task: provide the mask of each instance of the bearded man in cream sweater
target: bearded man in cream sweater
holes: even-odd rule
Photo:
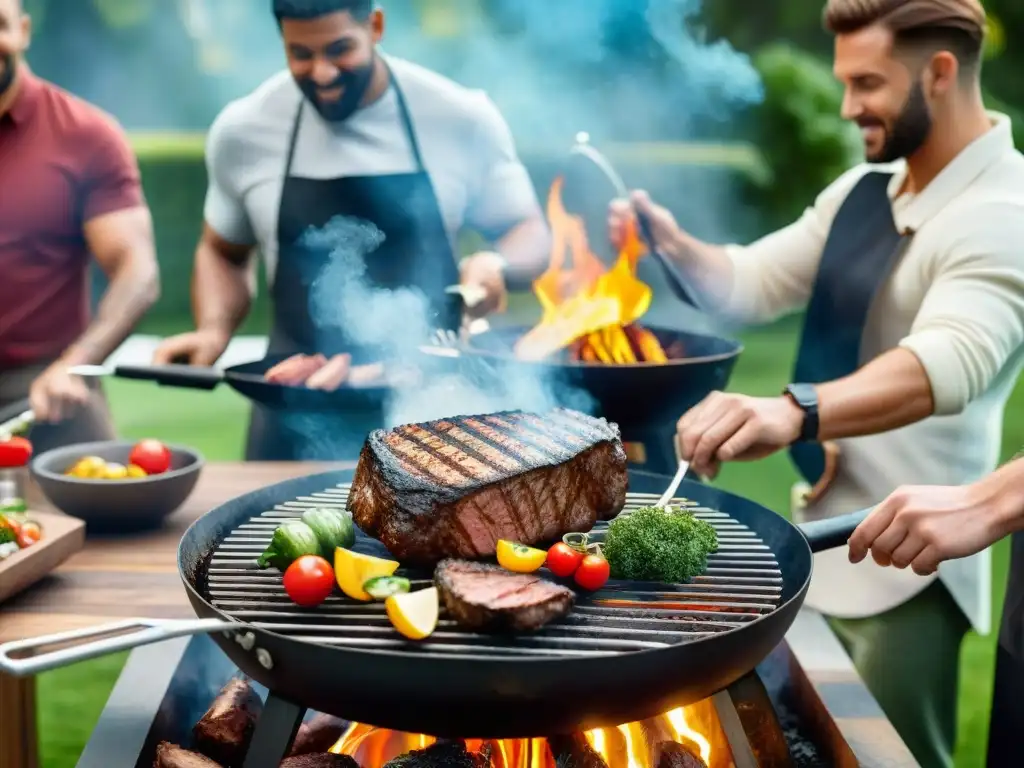
[[[845,88],[843,114],[861,127],[868,162],[849,171],[824,190],[798,221],[745,247],[710,245],[681,230],[670,213],[639,191],[611,206],[609,227],[616,243],[634,209],[649,217],[656,241],[724,312],[751,322],[768,322],[791,312],[807,310],[793,382],[776,399],[714,393],[679,419],[680,450],[696,472],[713,477],[722,461],[754,460],[787,448],[809,489],[794,511],[797,520],[830,517],[878,504],[900,485],[955,485],[975,481],[995,468],[999,455],[1004,407],[1024,362],[1024,157],[1014,149],[1009,119],[984,109],[978,84],[986,17],[978,0],[829,0],[823,16],[835,39],[834,72]],[[842,548],[816,556],[807,604],[827,614],[866,683],[922,766],[952,766],[955,743],[959,649],[969,627],[988,634],[991,622],[990,551],[943,564],[936,576],[882,567],[869,559],[853,565]]]

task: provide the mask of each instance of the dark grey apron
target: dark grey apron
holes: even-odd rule
[[[887,191],[892,174],[870,171],[852,189],[835,216],[827,239],[806,313],[792,382],[817,384],[851,375],[860,368],[860,349],[864,326],[870,306],[879,287],[889,275],[908,238],[898,233]],[[813,487],[825,471],[825,456],[821,443],[796,443],[789,448],[790,457],[804,479]]]
[[[311,228],[321,228],[336,217],[348,217],[373,224],[384,236],[378,247],[361,259],[368,285],[379,289],[418,288],[429,301],[429,321],[432,327],[458,329],[461,318],[457,303],[444,293],[445,286],[459,283],[458,267],[431,180],[425,169],[411,117],[397,79],[391,75],[391,85],[395,90],[402,122],[415,162],[415,170],[409,173],[317,179],[293,176],[291,170],[305,102],[301,102],[292,129],[284,174],[278,222],[278,262],[272,288],[273,320],[267,357],[320,352],[328,356],[348,351],[356,364],[379,361],[387,350],[362,342],[347,329],[322,317],[311,303],[311,288],[332,262],[330,249],[311,244],[303,238]],[[355,460],[369,431],[386,426],[384,408],[367,410],[339,410],[328,414],[270,409],[254,403],[246,452],[247,460]]]
[[[1011,535],[1011,558],[997,651],[987,761],[988,768],[1007,768],[1020,766],[1024,760],[1021,755],[1021,736],[1024,732],[1024,532]]]

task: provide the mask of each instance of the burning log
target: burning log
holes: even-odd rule
[[[548,737],[547,741],[558,768],[608,768],[607,764],[603,758],[588,742],[582,733]]]
[[[385,763],[383,768],[490,768],[491,762],[489,753],[472,753],[468,751],[464,742],[457,740],[450,741],[439,741],[424,749],[411,751]]]
[[[656,768],[708,768],[707,764],[697,755],[683,745],[673,741],[658,742],[654,751],[658,756],[655,764]]]
[[[234,679],[226,684],[204,715],[193,728],[194,746],[197,751],[227,768],[240,768],[243,762],[254,732],[256,722],[262,712],[263,702],[246,680]]]
[[[220,764],[197,752],[187,750],[177,745],[164,741],[157,745],[156,756],[152,768],[223,768]]]
[[[301,725],[293,742],[289,756],[294,757],[308,754],[328,752],[332,746],[338,742],[348,729],[349,724],[342,719],[329,715],[319,713]]]
[[[360,768],[358,764],[351,756],[326,752],[310,753],[287,758],[280,764],[280,768]]]

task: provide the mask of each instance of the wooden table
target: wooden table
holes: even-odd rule
[[[195,618],[195,614],[186,597],[177,566],[177,548],[183,532],[198,517],[223,502],[253,490],[291,478],[334,469],[351,469],[354,464],[294,463],[209,463],[203,470],[192,496],[158,531],[114,537],[88,537],[84,549],[65,562],[56,572],[0,606],[0,643],[88,627],[128,618]],[[0,674],[0,768],[39,768],[35,708],[35,678],[14,679]],[[31,485],[26,492],[32,509],[52,509]]]

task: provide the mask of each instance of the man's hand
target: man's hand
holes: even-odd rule
[[[854,563],[862,562],[869,552],[879,565],[904,569],[909,566],[918,575],[928,575],[935,572],[942,561],[966,557],[977,553],[999,540],[1005,533],[997,497],[983,491],[980,485],[961,486],[924,486],[899,488],[874,509],[849,539],[849,560]]]
[[[230,340],[228,336],[212,330],[199,330],[167,338],[159,345],[154,354],[153,365],[164,365],[182,362],[197,366],[212,366],[224,352]]]
[[[803,425],[804,414],[789,397],[757,398],[714,391],[680,419],[677,426],[681,457],[689,461],[695,472],[708,478],[715,478],[722,462],[736,460],[745,461],[763,458],[789,445],[798,439]]]
[[[485,317],[490,314],[504,312],[507,308],[508,295],[504,275],[505,260],[498,254],[493,252],[479,252],[462,260],[460,264],[460,285],[464,288],[465,310],[468,317],[473,318]]]
[[[634,191],[628,200],[622,199],[613,200],[609,207],[608,220],[608,235],[611,243],[617,249],[621,249],[630,223],[635,221],[637,211],[646,217],[650,225],[656,248],[661,252],[671,255],[678,254],[681,242],[685,236],[669,210],[654,203],[645,191]]]
[[[73,416],[78,408],[86,404],[90,396],[90,391],[81,377],[71,375],[65,362],[59,360],[50,366],[34,380],[30,388],[29,399],[31,409],[37,422],[57,423]]]

